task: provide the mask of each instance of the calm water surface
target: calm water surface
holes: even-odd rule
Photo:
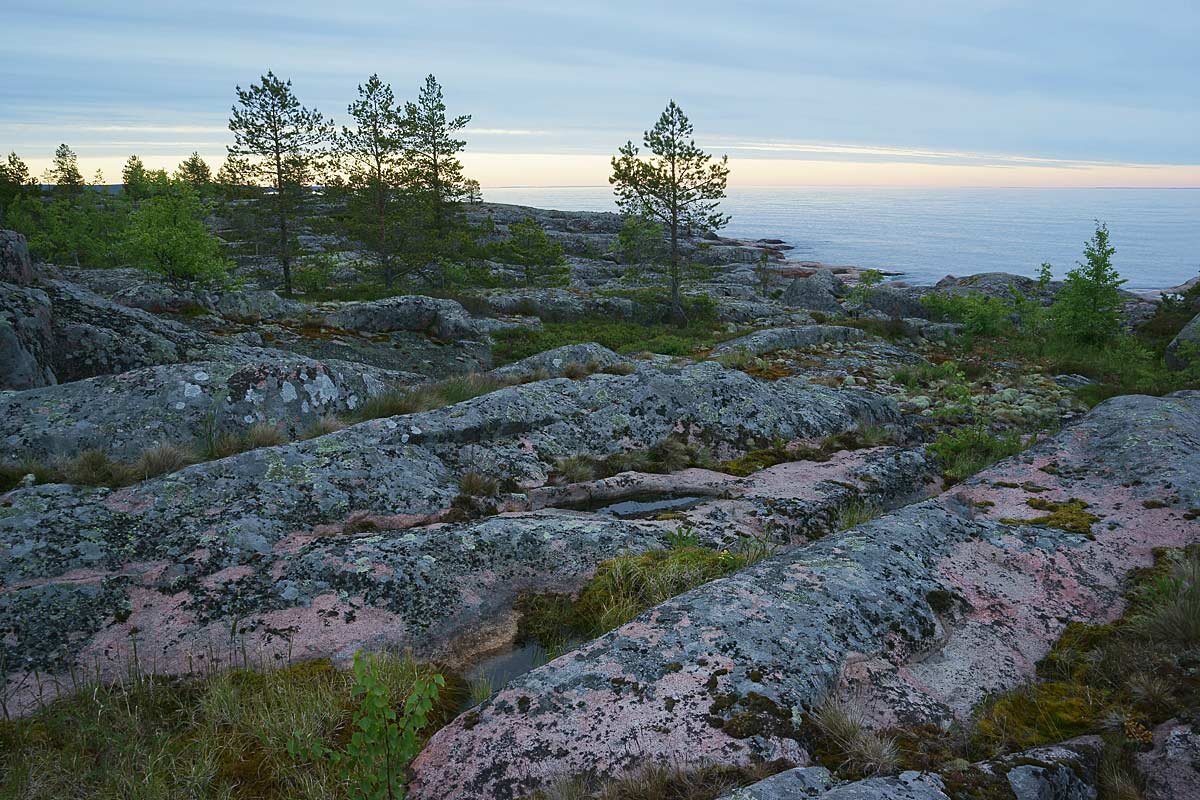
[[[733,188],[723,208],[734,217],[724,234],[737,237],[778,238],[795,247],[789,258],[901,271],[913,283],[931,283],[948,274],[961,275],[990,271],[1003,271],[1033,276],[1042,262],[1049,261],[1059,277],[1081,257],[1083,242],[1090,237],[1096,219],[1107,222],[1117,251],[1114,261],[1132,290],[1160,289],[1179,284],[1200,273],[1200,189],[991,189],[795,188]],[[485,190],[485,200],[567,210],[615,210],[609,187],[570,187],[566,188],[500,188]]]

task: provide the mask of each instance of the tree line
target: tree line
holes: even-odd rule
[[[441,85],[429,74],[413,101],[402,102],[377,74],[358,86],[343,126],[299,101],[290,82],[269,71],[246,88],[237,87],[228,125],[234,141],[217,173],[195,152],[172,172],[148,169],[136,154],[124,163],[121,192],[97,191],[104,178],[97,173],[90,188],[70,147],[61,144],[40,183],[14,152],[0,166],[0,223],[26,234],[36,255],[49,262],[96,266],[136,264],[181,280],[219,280],[229,265],[204,221],[211,212],[242,221],[239,232],[277,259],[284,293],[293,293],[299,233],[315,224],[357,242],[375,280],[387,291],[401,282],[439,286],[488,280],[466,265],[486,257],[512,264],[526,285],[562,285],[568,276],[561,248],[532,218],[512,225],[504,242],[489,241],[488,230],[466,223],[465,207],[481,199],[478,183],[466,177],[460,157],[467,143],[460,137],[472,116],[448,114]],[[664,276],[674,314],[683,315],[680,287],[687,268],[683,240],[722,227],[729,219],[718,211],[729,170],[725,159],[714,161],[694,144],[690,122],[673,100],[643,140],[644,153],[629,141],[612,160],[612,182],[619,208],[630,217],[620,241],[627,259]]]

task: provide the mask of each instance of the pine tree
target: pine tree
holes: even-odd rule
[[[125,191],[130,198],[136,200],[145,197],[148,193],[149,179],[147,171],[143,162],[138,155],[130,155],[123,166],[122,175],[122,181]]]
[[[282,267],[285,294],[292,294],[291,266],[293,229],[304,200],[310,193],[308,187],[320,166],[324,146],[331,138],[333,127],[317,110],[302,106],[293,93],[290,81],[283,81],[269,72],[247,90],[237,87],[237,104],[233,107],[229,126],[236,143],[227,149],[231,157],[244,159],[252,179],[267,183],[273,190],[272,201],[274,221],[278,233],[276,251]]]
[[[198,190],[202,190],[212,184],[213,178],[211,170],[207,163],[199,155],[195,150],[190,156],[179,164],[174,175],[175,180],[188,183]]]
[[[46,181],[54,185],[54,194],[59,197],[67,198],[80,196],[86,185],[85,181],[79,169],[77,156],[66,143],[59,145],[55,152],[51,167],[47,170]]]
[[[412,253],[418,262],[440,261],[460,254],[468,234],[459,212],[462,202],[471,200],[478,191],[478,184],[466,179],[458,155],[465,147],[465,141],[454,136],[470,122],[471,115],[448,118],[442,90],[434,75],[430,74],[421,89],[416,103],[405,103],[406,152],[405,183],[424,213],[420,215],[426,228],[426,242]]]
[[[14,152],[10,152],[5,162],[0,162],[0,223],[4,222],[8,215],[8,209],[14,205],[20,197],[37,194],[34,190],[38,187],[30,174],[27,164]]]
[[[337,142],[338,155],[348,176],[348,218],[351,235],[365,243],[371,251],[384,284],[390,289],[397,275],[396,254],[401,242],[399,234],[406,216],[402,214],[406,120],[390,86],[373,73],[358,89],[358,98],[347,107],[355,127],[343,127]]]
[[[610,178],[619,206],[623,212],[661,222],[669,241],[669,261],[667,268],[672,316],[679,322],[686,321],[680,291],[684,268],[680,246],[682,238],[717,230],[728,223],[729,217],[719,212],[719,203],[724,197],[729,172],[726,155],[716,162],[694,143],[692,124],[672,99],[653,128],[644,133],[643,144],[652,156],[645,158],[630,140],[611,161],[613,173]]]
[[[1122,304],[1120,286],[1125,283],[1111,262],[1116,249],[1110,244],[1108,227],[1097,220],[1094,236],[1084,246],[1085,263],[1080,263],[1069,272],[1050,309],[1051,318],[1059,335],[1080,344],[1091,345],[1104,345],[1116,339],[1121,332]]]

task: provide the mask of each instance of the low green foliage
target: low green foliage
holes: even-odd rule
[[[405,796],[406,768],[419,751],[423,741],[422,734],[445,680],[441,674],[428,674],[413,664],[408,694],[400,711],[394,707],[388,673],[388,657],[358,652],[353,661],[354,684],[351,689],[351,699],[357,703],[351,737],[342,749],[331,748],[320,741],[310,741],[304,731],[297,731],[287,743],[287,751],[294,759],[306,755],[316,761],[326,760],[335,768],[353,800],[401,800]]]
[[[518,605],[522,615],[519,637],[527,641],[536,641],[550,649],[566,641],[596,637],[631,620],[643,611],[698,586],[729,574],[768,554],[766,550],[750,544],[738,552],[711,549],[700,545],[686,533],[674,539],[668,549],[618,557],[602,562],[597,568],[596,574],[580,591],[576,598],[563,595],[539,595],[523,597]]]
[[[608,318],[544,323],[541,329],[524,328],[501,331],[495,334],[496,344],[492,353],[499,364],[507,364],[555,348],[567,345],[594,342],[620,353],[651,352],[677,356],[691,356],[739,333],[726,331],[709,322],[694,321],[683,327],[664,323],[646,324]]]
[[[327,661],[309,661],[270,671],[235,669],[177,678],[138,674],[121,684],[89,686],[22,719],[0,721],[0,796],[31,800],[58,800],[65,797],[164,800],[190,797],[334,800],[367,796],[356,792],[339,765],[326,758],[312,759],[312,748],[349,755],[358,734],[363,760],[352,762],[356,777],[359,764],[377,766],[378,738],[359,723],[368,718],[372,726],[394,708],[401,740],[387,739],[397,770],[403,770],[404,745],[418,744],[456,713],[466,688],[453,682],[430,705],[431,687],[442,688],[444,682],[432,668],[396,656],[372,655],[369,681],[336,669]],[[417,710],[424,713],[426,722],[416,726]]]
[[[714,800],[734,793],[736,789],[761,781],[790,767],[784,759],[765,763],[754,763],[744,766],[717,764],[686,766],[649,762],[640,768],[618,778],[576,777],[562,780],[550,787],[531,794],[527,800]]]
[[[519,266],[523,274],[524,286],[563,286],[570,282],[570,270],[566,264],[561,244],[549,238],[541,225],[530,217],[509,226],[509,238],[491,245],[488,252],[495,260]]]
[[[1018,524],[1039,525],[1091,536],[1091,526],[1101,518],[1084,510],[1089,506],[1086,502],[1074,498],[1061,502],[1056,502],[1036,497],[1026,501],[1031,508],[1047,512],[1041,516],[1029,519],[1005,518],[1000,521],[1009,524]]]
[[[723,462],[717,467],[721,472],[743,477],[778,464],[796,461],[828,461],[835,453],[846,450],[856,450],[893,444],[894,436],[888,429],[868,425],[826,437],[815,447],[788,444],[784,442],[776,442],[767,447],[750,450],[737,458]]]
[[[1014,432],[1000,435],[991,434],[981,423],[940,434],[929,446],[929,450],[937,456],[941,463],[945,482],[947,486],[957,483],[1002,459],[1019,453],[1033,442],[1024,443],[1020,435]]]
[[[884,277],[881,271],[874,269],[868,269],[861,273],[858,281],[849,291],[847,295],[847,301],[854,305],[863,305],[870,294],[872,288],[880,284]]]
[[[1136,573],[1127,597],[1130,608],[1116,623],[1101,625],[1071,624],[1037,667],[1040,680],[990,699],[978,709],[973,743],[974,755],[982,757],[1053,743],[1081,734],[1104,733],[1110,744],[1109,758],[1143,748],[1150,743],[1150,728],[1200,701],[1200,682],[1195,673],[1195,648],[1200,646],[1200,549],[1157,551],[1155,567]]]
[[[923,297],[921,302],[930,311],[932,318],[962,323],[967,334],[986,336],[997,336],[1012,328],[1013,304],[998,298],[975,293],[963,295],[953,295],[937,293],[932,293]]]

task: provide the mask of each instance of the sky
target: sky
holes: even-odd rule
[[[828,2],[694,2],[527,0],[517,2],[301,0],[232,3],[0,0],[4,47],[0,52],[0,151],[15,151],[40,173],[59,141],[73,146],[86,176],[98,168],[114,183],[126,156],[137,152],[149,166],[172,167],[195,149],[216,168],[224,158],[235,85],[248,86],[268,69],[291,80],[298,99],[343,123],[356,86],[376,71],[403,98],[413,98],[427,72],[442,82],[450,112],[472,114],[464,164],[484,186],[604,185],[616,147],[650,127],[670,97],[681,105],[695,126],[697,143],[731,159],[731,185],[1099,186],[1200,186],[1200,1],[1148,0],[1140,3],[1075,0],[839,0]]]

